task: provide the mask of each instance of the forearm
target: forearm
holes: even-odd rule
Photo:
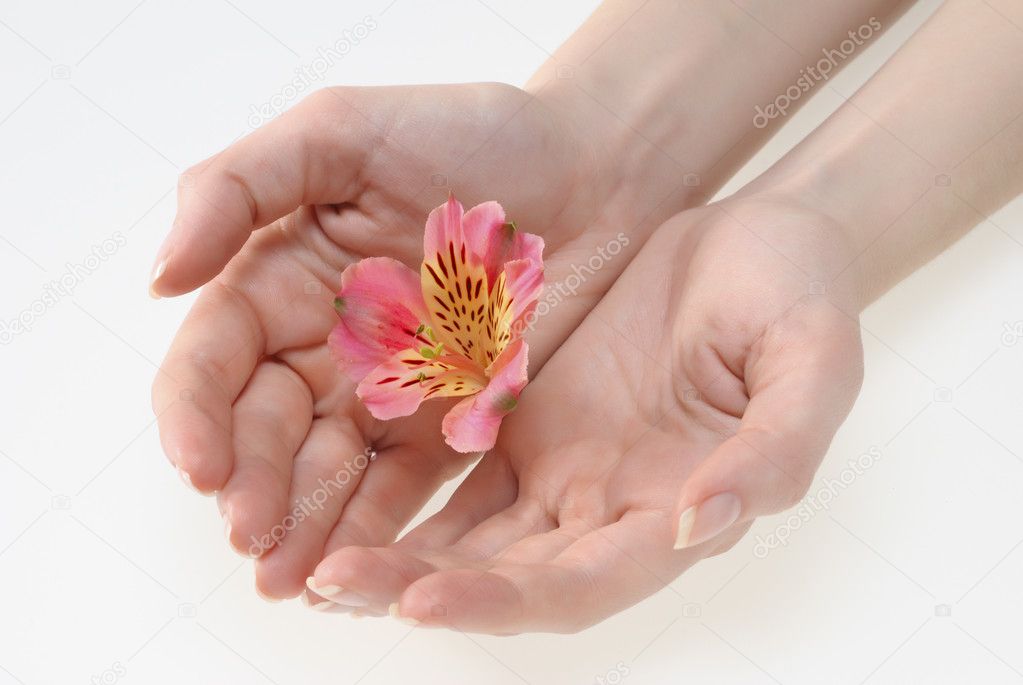
[[[589,118],[610,150],[609,159],[622,166],[623,176],[643,176],[655,169],[685,183],[685,191],[676,198],[686,206],[707,200],[774,132],[779,125],[896,18],[909,2],[902,0],[807,0],[773,3],[738,3],[707,0],[680,3],[607,0],[532,78],[526,87],[554,105],[568,108],[577,116]],[[779,98],[787,104],[786,112],[762,112]]]
[[[781,192],[830,216],[847,228],[856,259],[839,277],[858,279],[862,307],[947,247],[984,218],[1023,191],[1023,30],[1023,11],[1006,3],[997,9],[986,3],[953,0],[941,8],[893,58],[846,105],[767,173],[742,192]]]

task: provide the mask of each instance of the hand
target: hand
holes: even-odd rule
[[[380,611],[389,604],[396,615],[427,625],[498,634],[528,631],[575,631],[601,620],[665,586],[695,561],[733,546],[756,516],[785,509],[802,498],[835,432],[858,392],[862,371],[855,278],[841,228],[829,219],[785,200],[748,197],[682,213],[657,231],[602,301],[555,354],[520,398],[519,409],[505,420],[496,449],[484,457],[441,511],[392,546],[348,546],[329,555],[315,570],[315,585],[346,589],[338,599]],[[815,282],[831,284],[822,294]]]
[[[156,261],[154,295],[180,294],[209,281],[176,337],[153,387],[163,447],[187,481],[202,492],[216,491],[232,547],[257,557],[257,588],[273,597],[296,596],[317,561],[343,544],[384,545],[392,540],[441,484],[461,472],[473,457],[454,453],[443,444],[438,422],[448,404],[436,401],[409,419],[381,423],[370,418],[330,359],[324,342],[337,319],[331,303],[343,268],[369,254],[394,256],[417,269],[422,257],[422,227],[429,209],[445,201],[450,186],[466,204],[498,198],[521,228],[545,237],[548,282],[559,282],[625,229],[638,245],[668,206],[654,209],[673,185],[647,179],[621,156],[609,163],[611,135],[584,115],[507,85],[327,89],[182,176],[176,225]],[[536,370],[599,299],[628,261],[619,253],[562,298],[558,313],[530,338],[532,370]],[[368,470],[361,458],[368,445],[381,456]]]

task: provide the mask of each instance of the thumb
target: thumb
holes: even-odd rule
[[[181,175],[178,184],[178,211],[171,230],[155,259],[149,291],[155,297],[178,295],[193,290],[217,275],[243,245],[251,232],[269,224],[305,204],[339,203],[351,200],[356,193],[358,175],[368,155],[371,141],[377,139],[372,123],[351,104],[359,94],[359,89],[331,88],[314,93],[286,113]]]
[[[733,525],[792,507],[804,497],[837,429],[847,415],[859,390],[862,376],[862,355],[857,324],[846,319],[826,332],[813,333],[802,326],[800,340],[786,340],[784,334],[765,340],[760,357],[747,368],[747,384],[751,396],[736,434],[725,440],[687,479],[676,508],[677,522],[675,549],[691,547],[717,536]]]

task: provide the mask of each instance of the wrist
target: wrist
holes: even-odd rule
[[[578,128],[593,139],[594,159],[607,168],[598,170],[627,184],[668,176],[675,191],[666,197],[660,221],[678,210],[707,201],[774,132],[785,116],[760,121],[756,118],[761,106],[774,101],[798,82],[808,65],[819,63],[822,48],[847,42],[850,28],[868,25],[871,37],[890,24],[906,3],[901,0],[855,0],[844,2],[793,2],[762,9],[755,15],[733,3],[704,0],[682,3],[647,3],[640,0],[606,0],[578,31],[532,76],[525,89],[577,122]],[[786,113],[793,113],[809,96],[795,100]],[[833,65],[833,75],[846,63],[842,60]]]

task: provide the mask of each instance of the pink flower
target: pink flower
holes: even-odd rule
[[[395,259],[379,257],[362,260],[344,270],[335,304],[340,318],[327,341],[339,368],[358,384],[356,393],[374,417],[383,420],[412,415],[424,400],[440,397],[465,397],[446,414],[441,427],[448,445],[461,452],[479,452],[493,448],[502,418],[515,408],[519,395],[527,383],[527,345],[521,338],[522,323],[534,307],[543,286],[542,238],[516,229],[497,202],[486,202],[463,213],[463,207],[453,197],[430,213],[425,227],[424,258],[419,274]]]

